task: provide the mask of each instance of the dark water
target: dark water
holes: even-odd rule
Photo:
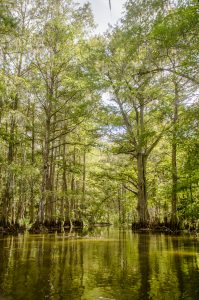
[[[120,300],[135,299],[155,299],[159,300],[192,299],[199,300],[199,241],[186,237],[174,237],[162,235],[133,233],[129,230],[104,229],[97,229],[91,234],[91,238],[67,239],[66,234],[40,235],[24,235],[17,237],[0,237],[0,299],[30,300],[55,299],[66,299],[70,300],[77,299],[102,299],[116,299]],[[98,238],[92,238],[92,234]]]

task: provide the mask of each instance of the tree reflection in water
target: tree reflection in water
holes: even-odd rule
[[[29,300],[38,299],[71,299],[95,300],[104,298],[121,300],[132,299],[167,299],[199,299],[199,268],[198,241],[191,238],[175,237],[162,235],[133,233],[129,230],[108,229],[104,228],[85,233],[86,237],[80,238],[80,232],[77,239],[69,239],[66,234],[44,235],[27,235],[15,237],[0,238],[0,295],[5,299],[25,299]]]
[[[150,280],[150,263],[149,259],[150,241],[150,235],[148,234],[140,234],[138,238],[138,246],[140,273],[141,278],[139,295],[139,299],[149,299],[150,287],[149,278]]]

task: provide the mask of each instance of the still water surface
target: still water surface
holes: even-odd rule
[[[190,299],[199,300],[199,241],[193,238],[185,237],[173,237],[161,234],[140,234],[127,230],[108,228],[98,229],[85,235],[76,239],[67,238],[67,234],[35,235],[28,234],[15,237],[0,237],[0,299],[31,300],[41,300],[45,299],[60,300],[64,299],[107,300],[139,300],[151,299],[160,300]]]

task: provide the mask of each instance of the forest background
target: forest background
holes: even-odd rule
[[[135,227],[164,226],[172,228],[197,228],[199,219],[199,153],[198,50],[199,7],[198,1],[138,0],[130,0],[126,2],[123,16],[119,23],[111,28],[103,35],[93,33],[95,26],[90,4],[79,5],[72,1],[60,0],[15,0],[0,0],[0,34],[1,38],[0,51],[0,145],[0,225],[5,228],[16,228],[32,225],[45,225],[45,228],[100,223],[131,224]]]

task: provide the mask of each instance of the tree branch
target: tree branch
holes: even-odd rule
[[[137,196],[138,194],[139,193],[135,191],[125,185],[124,184],[124,188],[131,192]]]

